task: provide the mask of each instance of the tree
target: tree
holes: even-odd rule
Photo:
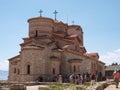
[[[111,64],[112,66],[117,65],[119,64],[116,62]]]

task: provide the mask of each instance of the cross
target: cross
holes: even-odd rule
[[[52,13],[55,14],[55,19],[56,21],[56,16],[58,12],[56,10]]]
[[[40,17],[42,17],[42,12],[43,12],[40,8],[39,14],[40,12]]]

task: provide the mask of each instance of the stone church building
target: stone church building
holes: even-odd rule
[[[52,79],[53,77],[59,75],[57,74],[61,74],[62,76],[66,75],[75,74],[84,73],[88,72],[89,73],[98,71],[103,73],[102,74],[104,75],[104,67],[105,63],[104,63],[99,60],[99,56],[98,53],[87,53],[87,51],[83,44],[83,31],[80,25],[69,25],[60,21],[51,19],[52,18],[42,17],[43,16],[39,17],[32,18],[28,20],[29,26],[29,36],[24,38],[23,39],[24,42],[20,44],[21,48],[19,55],[13,57],[9,59],[9,73],[8,80],[11,81],[16,81],[20,82],[33,81],[37,80],[39,77]]]

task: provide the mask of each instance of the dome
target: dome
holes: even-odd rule
[[[29,27],[29,36],[32,37],[33,37],[37,34],[39,36],[44,34],[48,34],[52,32],[53,28],[54,20],[50,18],[44,17],[34,17],[36,18],[32,18],[28,19]]]

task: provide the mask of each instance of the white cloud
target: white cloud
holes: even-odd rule
[[[3,70],[8,71],[8,61],[0,61],[0,70]]]
[[[106,65],[111,65],[112,63],[116,63],[116,61],[119,65],[120,63],[120,49],[116,50],[112,52],[108,52],[104,55],[100,56],[100,60],[106,63]]]

